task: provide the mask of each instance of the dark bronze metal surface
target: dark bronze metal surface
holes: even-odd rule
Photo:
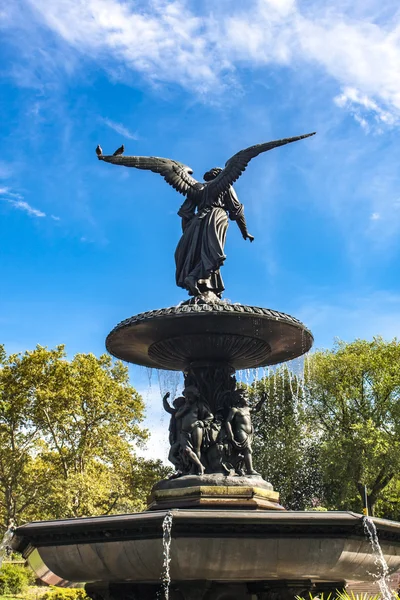
[[[182,163],[170,159],[151,156],[122,156],[124,149],[123,145],[111,155],[104,156],[99,145],[96,149],[98,159],[111,164],[151,171],[159,174],[178,192],[187,198],[177,213],[182,218],[182,235],[175,252],[176,274],[176,285],[187,290],[190,296],[196,297],[211,293],[219,298],[224,290],[220,269],[225,260],[224,248],[229,219],[236,222],[244,240],[254,241],[254,237],[248,232],[243,206],[238,199],[232,185],[242,174],[252,159],[269,150],[310,137],[313,133],[255,145],[238,152],[227,161],[224,169],[215,167],[204,174],[204,183],[192,178],[193,170]]]
[[[222,302],[194,303],[141,313],[119,323],[108,336],[106,342],[107,350],[117,358],[140,365],[163,369],[187,371],[193,362],[221,362],[229,364],[235,369],[245,369],[277,364],[300,356],[311,348],[313,341],[312,333],[299,321],[291,316],[274,310]]]

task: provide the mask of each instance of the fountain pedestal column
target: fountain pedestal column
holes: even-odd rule
[[[178,306],[137,315],[120,323],[109,335],[106,341],[107,350],[116,357],[126,361],[153,368],[183,371],[185,380],[184,396],[175,399],[171,406],[164,397],[164,408],[171,414],[170,431],[170,459],[176,467],[176,478],[160,482],[154,486],[149,504],[149,510],[187,507],[253,509],[281,509],[278,492],[254,470],[252,462],[252,445],[253,431],[250,413],[258,408],[251,406],[236,382],[235,371],[279,363],[300,356],[309,350],[313,341],[311,333],[296,318],[268,309],[218,301],[208,302],[197,299]]]

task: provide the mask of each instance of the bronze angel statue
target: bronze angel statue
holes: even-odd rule
[[[200,182],[192,177],[193,169],[175,160],[156,157],[134,156],[122,156],[123,150],[112,155],[103,155],[100,146],[95,150],[99,159],[112,164],[152,171],[164,177],[165,181],[186,198],[178,212],[182,220],[182,235],[175,252],[176,272],[176,282],[178,286],[187,290],[190,296],[197,297],[212,291],[219,298],[225,288],[220,273],[220,269],[225,260],[224,248],[229,219],[235,221],[244,239],[249,239],[251,243],[255,239],[248,231],[245,219],[243,206],[239,201],[232,184],[238,179],[245,170],[251,159],[268,150],[312,136],[315,132],[299,136],[278,140],[252,146],[237,153],[227,161],[224,168],[215,167],[203,175],[204,182]]]

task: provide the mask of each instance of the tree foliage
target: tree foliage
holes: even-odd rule
[[[299,378],[291,373],[286,367],[282,367],[272,374],[252,385],[252,396],[259,401],[265,395],[266,399],[261,410],[253,418],[255,434],[254,443],[255,466],[280,494],[280,501],[286,509],[303,510],[319,504],[321,496],[321,472],[319,464],[319,445],[318,437],[308,417]]]
[[[253,394],[256,399],[266,392],[267,399],[260,413],[254,418],[255,438],[254,445],[255,465],[280,493],[282,503],[288,508],[301,508],[324,507],[328,509],[361,511],[363,507],[364,489],[366,485],[370,512],[390,518],[399,518],[400,479],[398,475],[400,463],[400,343],[395,339],[389,343],[378,337],[371,341],[357,340],[351,343],[337,342],[332,350],[318,351],[308,357],[309,365],[302,382],[283,366],[274,374],[252,385]]]
[[[378,500],[383,498],[383,492],[396,477],[400,464],[400,343],[395,339],[389,343],[378,337],[371,341],[357,340],[351,343],[337,342],[333,350],[314,353],[312,361],[311,376],[307,382],[309,408],[316,425],[322,433],[321,456],[325,482],[325,498],[327,507],[361,510],[365,484],[368,494],[371,513]]]
[[[147,461],[136,456],[135,448],[143,445],[149,434],[140,426],[144,413],[144,405],[141,398],[130,384],[127,369],[120,361],[113,361],[107,354],[98,358],[91,354],[78,354],[71,360],[67,360],[63,345],[51,350],[38,346],[32,351],[8,356],[2,346],[0,352],[0,513],[4,527],[11,519],[17,522],[36,519],[60,518],[141,510],[144,506],[151,482],[165,475],[166,470],[159,461]]]

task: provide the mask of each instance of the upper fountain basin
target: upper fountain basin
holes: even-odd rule
[[[212,303],[194,302],[139,314],[123,321],[108,335],[106,342],[107,350],[117,358],[137,364],[155,368],[186,371],[192,363],[217,362],[228,364],[235,369],[255,368],[280,363],[300,356],[311,348],[313,341],[312,333],[299,321],[289,315],[268,309],[224,302],[220,301]]]

